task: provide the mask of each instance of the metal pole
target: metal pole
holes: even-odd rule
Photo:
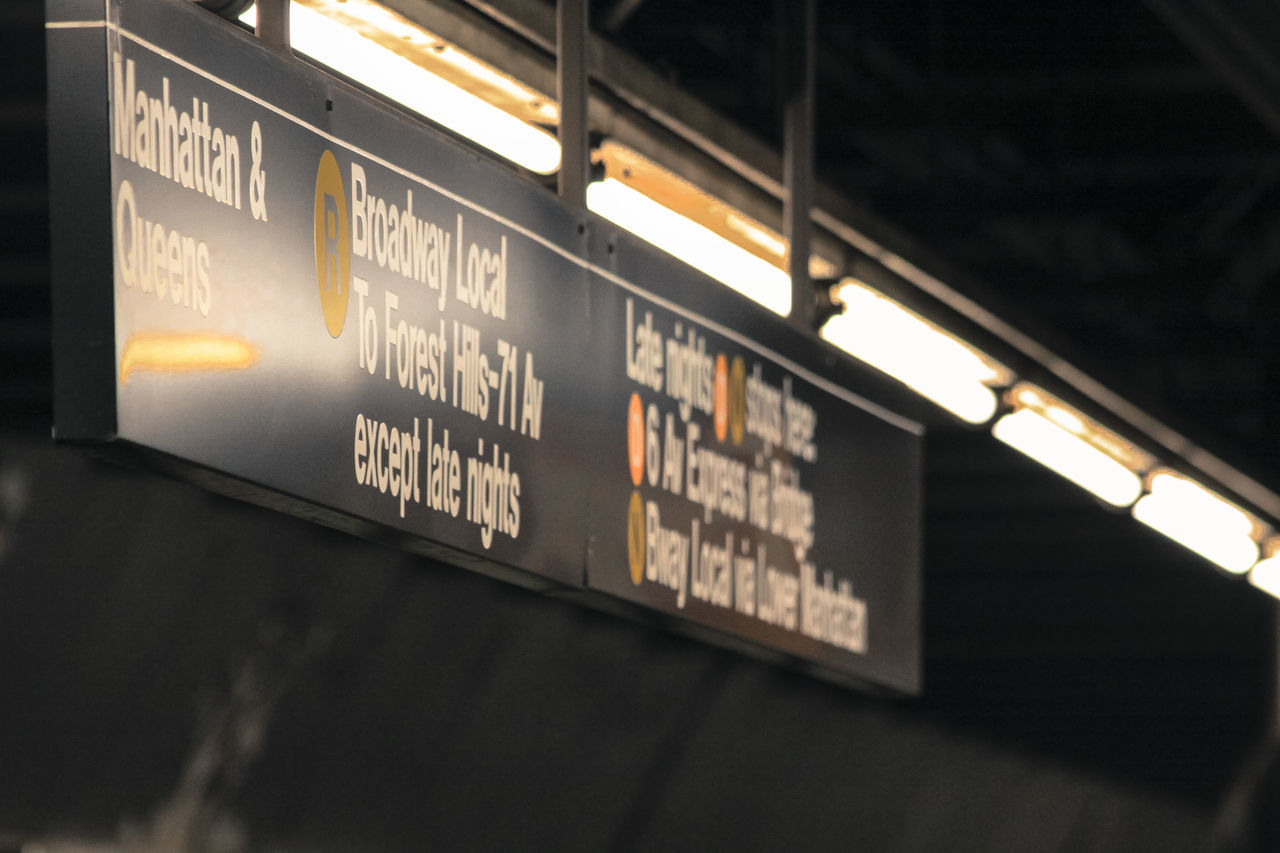
[[[783,1],[778,4],[783,32],[782,66],[784,87],[783,119],[784,123],[784,227],[788,245],[788,270],[791,278],[792,298],[789,321],[806,330],[811,330],[814,317],[814,300],[809,277],[814,171],[814,75],[816,0]]]
[[[290,0],[257,0],[257,21],[255,29],[256,36],[267,45],[287,54],[291,53],[289,34],[289,18]]]
[[[588,90],[587,51],[589,29],[587,0],[557,0],[556,17],[557,43],[557,95],[560,107],[559,138],[561,149],[561,162],[558,175],[558,188],[562,201],[573,210],[584,210],[586,203],[586,189],[590,170],[587,121]]]

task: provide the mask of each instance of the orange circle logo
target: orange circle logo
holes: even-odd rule
[[[726,437],[728,428],[728,364],[725,354],[719,353],[715,361],[714,384],[713,389],[714,399],[714,427],[717,440],[723,443]]]
[[[640,486],[644,473],[644,420],[641,401],[638,393],[633,393],[630,399],[627,430],[629,465],[633,485]]]
[[[350,234],[342,175],[335,157],[327,149],[322,156],[317,170],[314,199],[314,220],[316,275],[325,325],[331,337],[336,338],[342,333],[348,311],[350,263]]]

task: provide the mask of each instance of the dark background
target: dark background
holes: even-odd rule
[[[51,384],[42,27],[39,3],[0,6],[0,228],[0,411],[6,431],[0,456],[0,844],[63,838],[158,849],[775,848],[786,846],[880,850],[1197,850],[1233,809],[1271,729],[1275,633],[1272,600],[1059,481],[985,435],[938,418],[925,443],[924,695],[913,701],[869,697],[145,475],[105,465],[48,442]],[[818,175],[965,273],[965,292],[1262,483],[1277,486],[1280,147],[1274,134],[1280,33],[1269,4],[1191,2],[1033,4],[902,2],[819,3]],[[592,4],[600,30],[754,134],[777,145],[776,32],[773,3],[700,4],[650,0]]]

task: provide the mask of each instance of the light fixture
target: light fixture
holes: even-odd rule
[[[1263,528],[1262,524],[1250,514],[1199,484],[1173,471],[1161,469],[1150,475],[1149,494],[1142,497],[1130,511],[1136,519],[1230,572],[1245,573],[1257,562],[1259,551],[1256,539]]]
[[[451,46],[401,16],[369,0],[330,2],[322,0],[293,1],[290,8],[290,43],[293,49],[334,69],[513,162],[537,173],[549,174],[559,169],[560,147],[555,137],[528,122],[534,120],[554,121],[558,115],[553,104],[539,94]],[[256,25],[256,6],[241,14],[241,21]]]
[[[791,301],[790,278],[786,272],[708,228],[680,214],[612,177],[590,184],[587,189],[587,208],[691,265],[777,313],[783,315],[789,313]]]
[[[790,278],[786,268],[788,243],[780,233],[615,140],[605,139],[593,150],[592,159],[602,169],[601,180],[588,187],[588,208],[778,313],[786,315],[790,307]],[[836,265],[817,255],[810,255],[810,275],[817,280],[835,276]]]
[[[1154,461],[1114,434],[1029,383],[1019,383],[1006,395],[1016,409],[995,422],[991,433],[999,440],[1030,457],[1114,506],[1127,508],[1142,494],[1143,484],[1139,473]]]
[[[1252,585],[1280,599],[1280,536],[1272,538],[1267,544],[1265,550],[1266,556],[1251,569],[1248,578]]]
[[[1013,378],[1012,372],[985,354],[936,325],[854,279],[844,279],[836,287],[833,297],[846,305],[845,312],[833,317],[822,326],[821,335],[840,348],[900,381],[915,391],[970,423],[981,424],[990,420],[997,410],[997,397],[992,388],[1008,384]]]

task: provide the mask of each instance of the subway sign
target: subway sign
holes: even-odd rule
[[[250,35],[183,0],[54,0],[47,5],[57,433],[63,440],[93,441],[232,493],[536,588],[566,591],[618,610],[662,614],[674,626],[836,677],[914,693],[920,678],[920,427],[856,391],[857,371],[830,365],[819,345],[759,307],[594,215],[570,212],[546,189],[304,62],[266,49]]]

